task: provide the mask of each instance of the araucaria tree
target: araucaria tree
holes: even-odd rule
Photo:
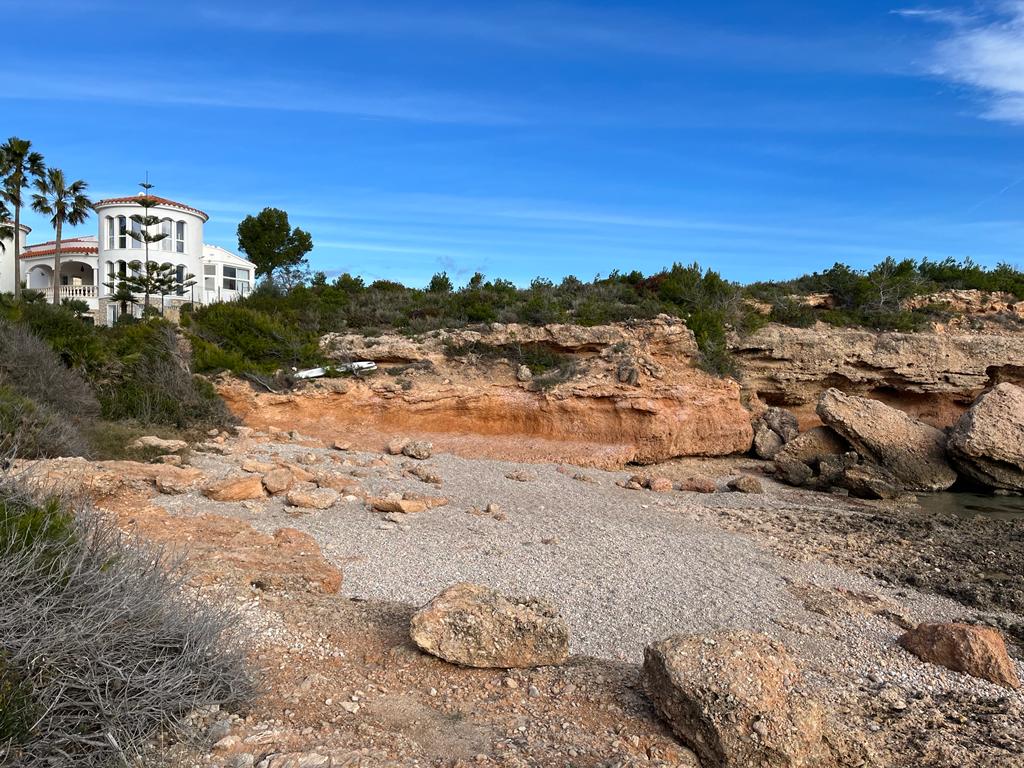
[[[31,179],[41,177],[46,169],[41,153],[31,151],[31,141],[12,136],[4,144],[0,145],[0,198],[13,208],[13,240],[14,244],[13,253],[14,297],[18,297],[21,291],[20,240],[21,209],[24,203],[23,191],[29,187]]]
[[[144,210],[144,214],[135,214],[130,217],[131,221],[140,226],[130,230],[126,229],[122,234],[127,234],[135,241],[143,243],[145,250],[145,273],[148,277],[151,273],[150,266],[149,247],[151,243],[156,243],[167,237],[167,233],[161,232],[154,234],[149,230],[159,224],[161,219],[151,213],[151,209],[159,205],[159,201],[148,193],[154,186],[147,181],[138,184],[145,191],[135,200]],[[150,306],[151,283],[146,281],[144,295],[144,310]]]
[[[256,277],[272,277],[276,270],[299,266],[304,263],[306,254],[313,248],[311,234],[297,227],[292,230],[286,211],[268,207],[255,216],[247,216],[239,225],[237,229],[239,247],[256,266]]]
[[[136,260],[128,264],[129,271],[115,281],[104,284],[114,292],[113,299],[122,303],[122,313],[126,311],[127,298],[142,293],[148,298],[143,311],[149,306],[148,297],[153,294],[159,295],[161,299],[160,308],[161,316],[164,312],[164,300],[167,295],[179,291],[183,292],[195,284],[195,275],[189,273],[182,275],[180,282],[176,267],[170,263],[158,263],[154,261],[143,262]]]
[[[77,180],[68,184],[62,170],[57,168],[49,168],[43,175],[35,180],[36,191],[33,195],[32,207],[34,211],[50,218],[51,223],[55,229],[54,263],[52,285],[52,303],[58,306],[61,268],[62,227],[66,224],[76,226],[85,222],[93,208],[92,201],[84,194],[88,184],[82,180]]]

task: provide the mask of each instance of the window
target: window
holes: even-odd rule
[[[165,236],[160,242],[160,249],[163,251],[171,251],[173,244],[172,221],[169,219],[163,219],[161,222],[161,234]]]
[[[185,233],[186,225],[184,221],[177,221],[175,231],[175,251],[178,253],[185,253]]]
[[[107,249],[110,250],[115,248],[116,238],[117,234],[116,233],[114,217],[107,216],[105,219],[107,230]]]
[[[248,269],[232,267],[226,265],[222,267],[223,276],[223,289],[245,293],[248,289],[248,280],[249,274]]]
[[[117,246],[120,249],[127,248],[127,241],[128,237],[126,229],[127,225],[127,220],[125,216],[118,216],[116,220],[117,224],[118,237]]]
[[[142,224],[138,221],[132,220],[131,225],[131,231],[134,235],[131,239],[131,248],[138,249],[143,247],[142,236]]]
[[[184,294],[184,284],[186,280],[186,266],[179,264],[175,269],[176,294],[180,296]]]

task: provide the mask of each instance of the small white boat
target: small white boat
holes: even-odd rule
[[[362,361],[345,364],[341,364],[328,368],[320,367],[296,371],[292,374],[295,379],[311,379],[323,377],[332,372],[351,373],[356,375],[371,372],[377,370],[377,364],[370,361]]]

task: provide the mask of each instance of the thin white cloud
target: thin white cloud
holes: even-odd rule
[[[978,93],[982,101],[981,117],[1024,125],[1024,1],[1014,0],[997,4],[990,15],[974,16],[955,11],[934,11],[926,9],[912,9],[900,11],[901,15],[940,23],[948,27],[948,34],[936,44],[927,70],[932,74],[970,88]]]
[[[491,125],[524,124],[527,119],[504,108],[449,94],[423,92],[386,86],[345,88],[330,84],[314,85],[286,80],[218,80],[205,83],[198,78],[180,82],[165,82],[158,88],[147,82],[118,77],[118,88],[109,88],[109,78],[98,74],[37,73],[29,69],[9,68],[0,73],[0,99],[61,100],[165,106],[177,106],[346,115],[366,119],[391,120],[446,124]]]

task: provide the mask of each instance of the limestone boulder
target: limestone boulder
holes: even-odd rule
[[[805,464],[815,469],[824,457],[843,454],[849,450],[849,444],[832,429],[823,426],[813,428],[800,434],[785,445],[779,454],[775,456],[776,462],[780,459],[794,460]]]
[[[1013,662],[1008,655],[1004,640],[999,632],[993,628],[959,623],[938,623],[934,624],[922,624],[908,631],[899,638],[899,645],[924,661],[936,664],[989,681],[1009,689],[1021,688],[1021,682]]]
[[[775,461],[775,474],[776,478],[790,485],[797,486],[802,486],[806,484],[813,478],[814,474],[813,470],[806,464],[801,461],[785,456],[777,455]]]
[[[569,629],[553,605],[542,599],[505,597],[491,588],[469,583],[460,583],[447,588],[413,616],[410,631],[413,642],[424,651],[450,662],[464,666],[484,668],[521,668],[560,664],[569,657]]]
[[[951,460],[961,473],[991,489],[1024,492],[1024,389],[1009,383],[1002,383],[980,396],[955,425],[950,434],[947,446]]]
[[[849,442],[857,453],[869,462],[880,466],[891,473],[903,489],[911,491],[940,491],[949,488],[958,477],[946,460],[945,448],[946,438],[943,432],[877,400],[847,395],[836,389],[832,388],[825,391],[818,402],[817,413],[824,422]]]
[[[757,494],[763,493],[763,485],[758,479],[750,475],[741,475],[728,481],[727,486],[730,490],[742,493]]]
[[[717,486],[716,482],[713,478],[703,475],[692,475],[685,477],[679,481],[678,486],[680,490],[685,491],[710,494],[717,492]]]
[[[753,449],[756,455],[760,458],[768,460],[772,459],[784,447],[784,442],[781,436],[768,426],[765,422],[761,421],[756,424],[754,433],[753,444]]]
[[[292,486],[294,482],[294,478],[292,473],[288,468],[278,467],[266,473],[263,477],[263,482],[266,489],[270,494],[279,494],[288,491]]]
[[[804,695],[802,675],[784,647],[761,633],[725,632],[709,635],[677,635],[657,642],[646,648],[641,683],[652,703],[677,736],[697,754],[705,768],[748,768],[752,766],[770,766],[774,768],[801,768],[828,765],[819,706]]]
[[[431,443],[426,441],[412,441],[405,445],[402,450],[403,454],[408,457],[419,460],[425,460],[431,458],[433,447]]]
[[[322,510],[329,509],[338,501],[339,495],[338,491],[330,488],[300,488],[292,488],[286,495],[287,504],[293,507]]]
[[[169,439],[164,439],[157,436],[148,435],[140,437],[131,443],[131,448],[151,448],[160,450],[169,453],[177,453],[188,449],[188,444],[185,440]]]
[[[256,473],[239,477],[231,477],[203,488],[203,494],[214,501],[229,502],[263,498],[265,494],[262,477]]]
[[[762,416],[761,419],[766,426],[779,435],[783,442],[787,443],[797,437],[799,433],[799,423],[797,417],[792,413],[785,409],[777,407],[769,407]]]

